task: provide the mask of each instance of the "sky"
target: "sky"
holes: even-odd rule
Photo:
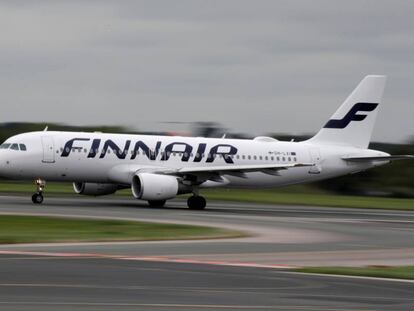
[[[387,74],[388,80],[373,137],[375,141],[402,142],[414,137],[414,1],[333,1],[276,1],[210,0],[172,1],[0,1],[0,122],[28,121],[57,122],[76,125],[120,125],[139,130],[182,130],[187,122],[211,121],[220,123],[233,131],[259,135],[274,133],[300,134],[317,132],[366,74]]]

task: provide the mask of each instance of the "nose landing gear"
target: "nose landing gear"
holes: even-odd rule
[[[41,204],[43,201],[44,200],[43,193],[46,183],[47,182],[39,178],[35,180],[35,184],[37,189],[37,192],[32,195],[32,202],[35,204]]]

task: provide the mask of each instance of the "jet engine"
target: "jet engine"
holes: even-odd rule
[[[103,195],[107,195],[115,193],[118,189],[118,185],[114,184],[100,183],[91,183],[79,182],[75,182],[74,181],[73,186],[75,193],[83,195],[99,196]]]
[[[131,187],[133,196],[138,199],[146,200],[151,201],[157,201],[171,199],[177,196],[180,187],[179,182],[176,177],[172,176],[154,174],[150,173],[139,173],[134,175],[132,179],[132,183]]]

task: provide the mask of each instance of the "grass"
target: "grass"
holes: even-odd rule
[[[350,196],[329,194],[320,190],[307,185],[294,186],[264,190],[238,189],[208,189],[201,191],[207,200],[217,200],[243,202],[249,202],[269,204],[298,205],[353,208],[385,209],[406,210],[414,210],[414,199],[361,196]],[[33,184],[17,182],[13,183],[9,182],[0,182],[0,193],[29,194],[33,193],[35,188]],[[47,195],[60,194],[68,194],[75,195],[71,184],[65,183],[48,183],[46,189]],[[131,196],[131,189],[118,191],[116,195],[125,196]]]
[[[406,279],[414,279],[414,266],[401,266],[397,267],[379,266],[370,266],[368,267],[318,267],[314,267],[295,269],[296,272],[313,273],[323,274],[342,275],[360,276],[375,277],[385,278]]]
[[[243,202],[252,202],[270,204],[303,205],[312,206],[338,207],[353,208],[387,209],[406,210],[414,210],[414,199],[391,198],[379,197],[357,196],[351,196],[337,195],[318,193],[299,193],[279,192],[276,190],[236,190],[216,189],[205,192],[206,198],[213,200],[238,201]]]
[[[80,242],[103,241],[137,241],[160,240],[196,239],[235,237],[244,236],[243,232],[200,226],[140,222],[111,220],[95,220],[53,217],[2,215],[0,217],[0,244],[33,243],[60,242]]]

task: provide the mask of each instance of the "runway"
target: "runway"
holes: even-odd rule
[[[109,259],[26,257],[10,257],[0,256],[0,310],[7,310],[141,310],[288,310],[412,310],[414,303],[414,284],[373,280],[347,279],[296,274],[270,269],[228,267],[182,264],[126,261]]]
[[[337,310],[412,310],[414,305],[414,283],[296,274],[284,269],[290,267],[320,265],[393,265],[414,264],[414,212],[319,208],[295,206],[279,206],[217,202],[210,202],[208,211],[190,211],[181,200],[172,201],[164,209],[154,209],[134,200],[120,197],[99,198],[67,197],[47,197],[43,206],[35,206],[26,197],[2,196],[0,200],[0,213],[68,216],[198,224],[245,230],[252,236],[245,238],[220,240],[149,242],[44,244],[0,246],[0,310],[153,310]]]

